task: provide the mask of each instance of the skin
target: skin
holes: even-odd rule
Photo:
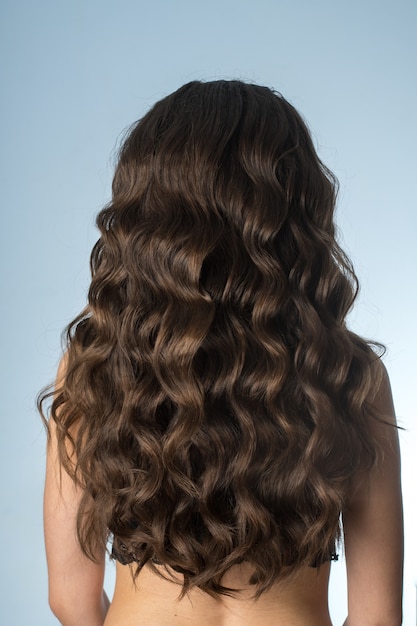
[[[55,423],[51,420],[50,425],[51,436],[47,451],[46,474],[44,496],[44,527],[49,589],[49,603],[52,611],[64,626],[102,626],[110,603],[103,590],[105,555],[101,555],[98,563],[94,563],[81,552],[76,535],[76,519],[81,493],[67,473],[60,466],[57,451],[55,428]],[[65,371],[65,358],[59,366],[56,385],[60,384]]]
[[[402,505],[400,455],[397,429],[374,425],[374,436],[382,442],[384,447],[384,458],[382,463],[372,471],[368,485],[363,485],[351,500],[343,515],[348,588],[348,617],[343,626],[377,625],[396,626],[402,624],[403,544],[403,512]],[[384,380],[375,404],[391,423],[396,424],[395,413],[388,375],[384,367]]]
[[[123,566],[117,563],[116,588],[111,606],[103,590],[105,555],[98,555],[98,563],[94,563],[82,554],[76,537],[75,522],[81,493],[66,472],[60,470],[54,428],[51,422],[51,440],[48,446],[44,504],[44,522],[49,581],[49,602],[52,610],[63,626],[157,626],[198,624],[202,626],[331,626],[327,605],[327,596],[330,565],[326,564],[318,569],[302,568],[292,582],[277,584],[256,603],[249,598],[250,592],[246,583],[249,576],[248,564],[237,565],[229,571],[223,581],[227,586],[244,588],[240,599],[223,598],[218,601],[194,588],[181,602],[177,601],[181,577],[173,572],[174,581],[165,581],[145,566],[134,584],[129,565]],[[374,436],[382,442],[385,451],[383,461],[372,471],[367,483],[358,488],[348,503],[343,515],[348,589],[348,616],[343,626],[399,626],[401,621],[403,542],[403,526],[398,437],[396,429],[374,424]],[[384,367],[384,380],[374,405],[394,424],[395,416],[389,380]],[[58,370],[57,385],[65,372],[64,359]]]
[[[246,584],[250,573],[250,567],[243,565],[232,567],[222,581],[233,587],[243,587],[242,597],[237,599],[223,597],[220,601],[215,599],[194,588],[188,596],[178,603],[177,598],[180,589],[178,584],[162,580],[146,567],[137,578],[135,590],[129,566],[117,565],[117,582],[113,601],[104,626],[138,626],[145,623],[150,626],[159,626],[173,624],[180,626],[195,624],[206,626],[285,626],[331,626],[327,605],[327,588],[330,568],[330,564],[326,564],[318,571],[312,568],[302,568],[293,582],[274,586],[270,591],[262,595],[260,600],[256,602],[249,598],[254,589]],[[180,582],[182,577],[175,574],[176,579]]]

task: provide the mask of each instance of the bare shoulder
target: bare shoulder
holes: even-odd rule
[[[381,419],[370,419],[371,430],[380,451],[377,462],[370,472],[367,478],[346,505],[343,515],[344,536],[348,582],[349,625],[380,623],[394,626],[401,623],[403,548],[403,525],[400,454],[395,412],[389,377],[385,367],[381,362],[377,365],[376,378],[376,388],[371,402]]]
[[[55,386],[56,389],[61,386],[64,382],[67,371],[68,365],[68,352],[64,352],[64,353],[60,360],[58,365],[56,377]]]
[[[83,492],[79,485],[75,484],[69,473],[63,470],[58,449],[57,425],[54,419],[50,419],[45,478],[44,499],[44,525],[45,543],[48,571],[49,593],[49,602],[52,610],[62,623],[89,623],[94,624],[103,623],[103,613],[106,609],[103,599],[104,554],[99,556],[96,563],[86,557],[80,546],[77,535],[77,516]],[[55,390],[56,394],[64,383],[68,361],[66,353],[60,361],[56,377]],[[71,463],[77,463],[70,448]]]
[[[375,363],[375,396],[372,401],[372,403],[385,421],[395,426],[397,422],[395,412],[389,375],[386,366],[379,358]]]

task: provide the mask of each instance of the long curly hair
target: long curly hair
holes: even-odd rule
[[[234,595],[239,591],[220,584],[229,567],[244,561],[253,565],[254,598],[301,567],[327,561],[340,535],[339,517],[357,480],[375,464],[378,454],[369,423],[378,417],[371,401],[381,375],[374,343],[361,338],[346,327],[346,316],[356,297],[359,285],[351,263],[336,241],[334,220],[337,180],[318,158],[304,120],[289,102],[269,88],[240,81],[190,82],[159,102],[131,129],[121,148],[112,188],[112,200],[96,217],[100,235],[91,255],[92,278],[86,308],[66,330],[66,374],[55,393],[50,412],[55,423],[61,464],[84,490],[78,514],[78,537],[83,550],[93,560],[111,534],[137,575],[146,563],[163,578],[170,570],[155,566],[154,559],[184,575],[180,597],[196,586],[215,597],[219,594]],[[44,401],[53,394],[44,390],[38,401],[45,421]]]

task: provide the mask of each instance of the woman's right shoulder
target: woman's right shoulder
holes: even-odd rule
[[[65,381],[66,374],[68,369],[68,364],[69,358],[68,351],[65,351],[61,357],[58,364],[55,382],[55,389],[58,389]]]

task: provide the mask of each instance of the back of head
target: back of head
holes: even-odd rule
[[[86,489],[79,515],[79,538],[87,553],[104,544],[109,530],[124,548],[126,558],[138,562],[138,570],[153,557],[185,574],[183,592],[195,585],[212,594],[231,592],[220,584],[223,574],[234,564],[248,560],[255,568],[256,595],[300,567],[327,560],[339,535],[339,516],[354,475],[374,462],[375,455],[368,427],[373,362],[377,358],[368,344],[347,329],[344,320],[355,299],[358,284],[349,261],[336,243],[333,216],[337,182],[317,157],[306,125],[295,109],[280,95],[267,88],[236,81],[191,82],[156,104],[131,130],[122,147],[114,180],[112,201],[97,217],[101,236],[92,253],[92,277],[88,307],[68,328],[68,374],[51,411],[61,428],[61,452],[65,463],[65,441],[76,429],[77,475]]]

